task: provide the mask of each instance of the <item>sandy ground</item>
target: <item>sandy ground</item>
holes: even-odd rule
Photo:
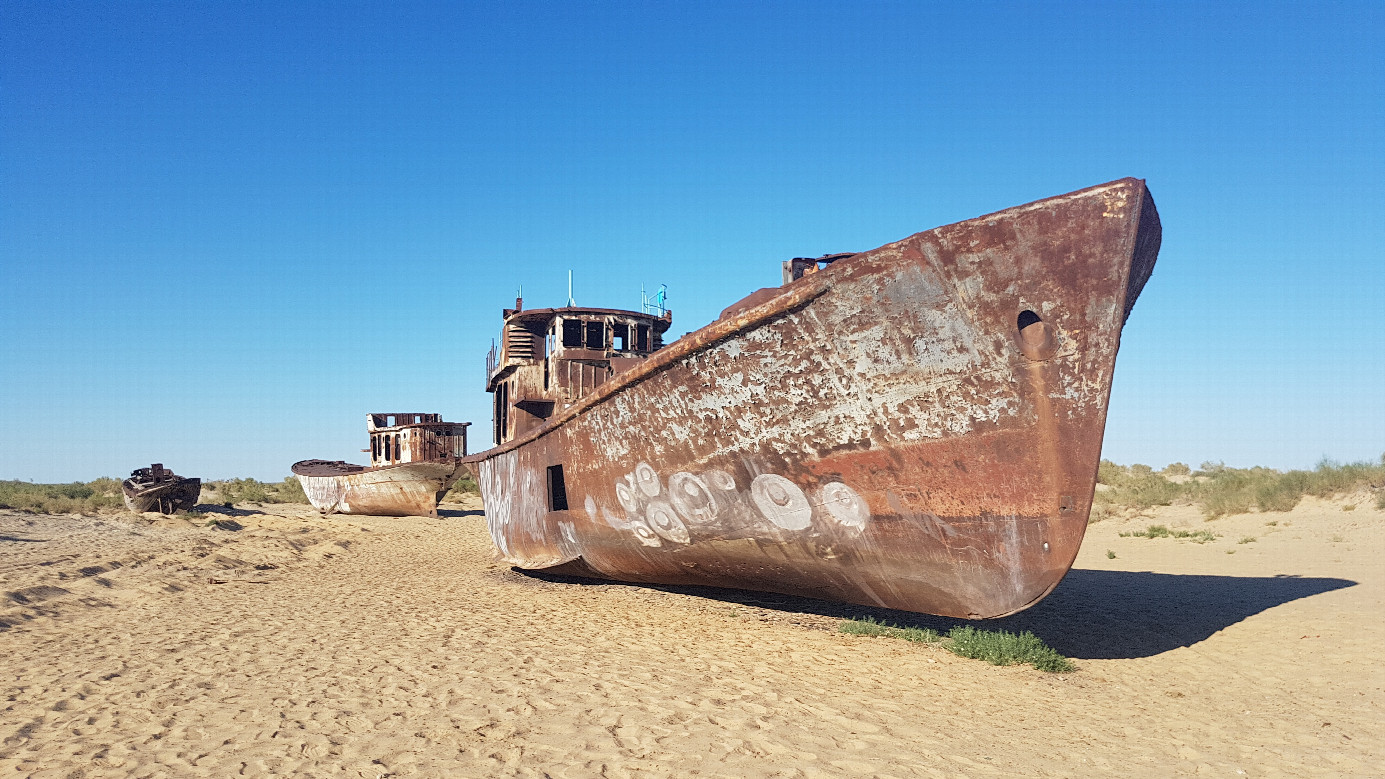
[[[872,614],[898,623],[948,627],[947,621],[778,596],[551,580],[521,575],[493,562],[479,505],[453,506],[440,518],[320,518],[305,506],[247,507],[195,519],[43,517],[0,513],[0,776],[483,776],[622,777],[1115,775],[1324,776],[1380,775],[1385,764],[1385,561],[1385,514],[1360,497],[1307,502],[1290,514],[1253,514],[1206,522],[1190,507],[1095,523],[1073,572],[1047,601],[996,626],[1032,630],[1078,663],[1079,671],[1061,675],[958,658],[937,647],[836,633],[841,616]],[[1210,543],[1119,536],[1155,523],[1222,534]]]

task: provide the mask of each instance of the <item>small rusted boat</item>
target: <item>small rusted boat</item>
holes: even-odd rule
[[[371,448],[361,450],[371,454],[371,466],[363,466],[340,461],[308,460],[295,463],[292,468],[311,504],[325,515],[334,513],[395,516],[437,516],[437,504],[464,471],[460,462],[467,452],[466,430],[470,423],[443,422],[440,414],[418,413],[374,413],[366,415]]]
[[[122,493],[125,504],[130,511],[139,513],[152,511],[167,514],[190,510],[195,506],[200,495],[201,478],[187,478],[179,476],[156,462],[149,467],[134,470],[129,478],[122,482]]]
[[[1143,180],[1125,179],[920,233],[871,251],[785,262],[783,286],[758,291],[728,308],[714,323],[659,348],[669,320],[635,312],[571,308],[505,311],[501,350],[489,359],[487,389],[495,394],[496,447],[467,459],[477,468],[491,533],[502,559],[519,567],[629,581],[757,589],[965,618],[996,618],[1031,606],[1055,588],[1078,554],[1094,493],[1110,388],[1122,328],[1154,266],[1161,239],[1160,219]]]

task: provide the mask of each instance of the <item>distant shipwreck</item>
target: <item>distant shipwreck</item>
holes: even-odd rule
[[[488,360],[487,390],[494,393],[496,447],[467,458],[477,468],[491,535],[503,559],[518,567],[636,582],[740,587],[966,618],[1000,617],[1033,605],[1056,587],[1077,555],[1091,506],[1120,331],[1155,264],[1162,234],[1156,208],[1143,180],[1125,179],[924,232],[867,252],[785,262],[783,287],[759,290],[728,309],[713,323],[662,347],[672,317],[603,308],[506,309],[500,350]]]
[[[171,514],[192,509],[200,498],[201,479],[180,477],[158,462],[149,467],[133,470],[129,479],[122,481],[122,493],[125,504],[130,511],[139,513],[154,511],[164,514]]]
[[[361,451],[371,453],[370,467],[340,461],[306,460],[295,463],[292,468],[312,505],[325,515],[334,513],[397,516],[437,516],[437,504],[463,472],[461,462],[467,451],[466,430],[470,423],[443,422],[439,413],[373,413],[367,415],[367,425],[372,447]]]

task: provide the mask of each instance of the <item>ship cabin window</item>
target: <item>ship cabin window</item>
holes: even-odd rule
[[[562,464],[547,467],[547,479],[550,511],[566,511],[568,507]]]
[[[562,321],[562,344],[564,348],[581,348],[583,341],[583,322],[579,319],[572,319],[564,318]]]
[[[371,451],[372,459],[379,459],[379,436],[371,436]]]
[[[606,347],[606,330],[605,323],[600,321],[590,321],[585,323],[585,345],[587,349],[596,350],[604,350]]]
[[[629,329],[627,325],[622,323],[617,323],[613,325],[613,349],[620,351],[627,351],[629,348]]]
[[[650,329],[648,325],[638,325],[636,328],[636,343],[635,347],[637,351],[646,352],[650,351],[649,346],[649,341]]]
[[[393,459],[398,462],[401,458],[401,443],[399,434],[395,434],[393,438]]]

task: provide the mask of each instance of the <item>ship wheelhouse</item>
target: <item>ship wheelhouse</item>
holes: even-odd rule
[[[366,416],[371,448],[362,452],[370,452],[372,468],[412,462],[435,462],[461,458],[467,455],[467,423],[444,422],[440,414],[430,413],[371,413]]]
[[[497,446],[540,426],[554,413],[578,401],[617,374],[634,367],[663,346],[663,336],[671,325],[671,310],[657,315],[624,310],[574,307],[522,310],[522,300],[516,300],[516,308],[503,310],[504,323],[500,343],[488,354],[486,390],[494,395],[493,437]]]

